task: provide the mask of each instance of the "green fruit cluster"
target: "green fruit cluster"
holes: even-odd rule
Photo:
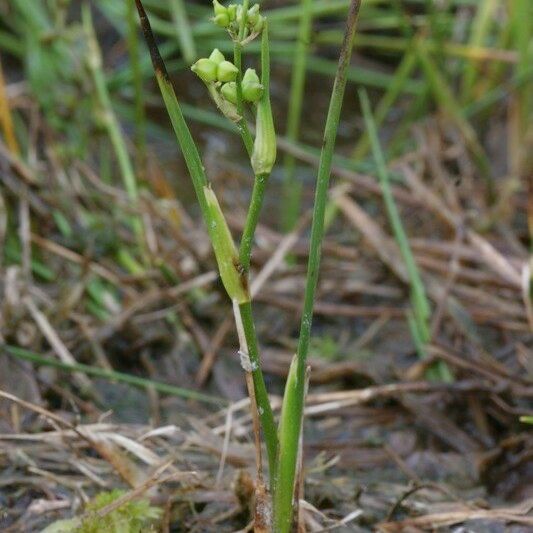
[[[225,60],[224,56],[218,49],[214,49],[209,58],[202,58],[192,65],[191,70],[201,78],[205,83],[222,82],[222,83],[235,81],[238,73],[237,67],[229,61]]]
[[[214,23],[220,27],[228,29],[232,34],[238,34],[238,30],[242,21],[243,15],[243,10],[242,5],[231,4],[226,7],[219,3],[218,0],[213,0],[214,15],[213,19]],[[246,26],[250,33],[255,34],[259,34],[263,27],[265,18],[259,14],[259,4],[255,4],[246,12]]]
[[[236,106],[237,100],[237,88],[236,81],[238,70],[232,62],[226,60],[224,56],[218,49],[214,49],[209,58],[200,58],[190,69],[203,81],[207,84],[216,84],[223,98]],[[247,69],[242,80],[242,92],[243,100],[250,103],[256,103],[261,99],[263,92],[263,87],[260,82],[258,75],[254,69]]]

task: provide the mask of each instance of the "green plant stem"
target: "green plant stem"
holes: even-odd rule
[[[426,350],[431,338],[429,322],[431,310],[423,282],[417,266],[391,190],[389,173],[379,140],[375,121],[373,117],[369,100],[365,89],[360,89],[359,94],[366,129],[376,164],[381,188],[389,221],[406,267],[410,285],[412,310],[412,317],[408,316],[410,329],[419,355],[423,358],[427,356]],[[447,366],[443,363],[429,373],[447,382],[453,378]]]
[[[143,75],[141,67],[140,60],[137,26],[135,18],[135,4],[134,0],[128,0],[127,5],[127,17],[128,27],[127,42],[133,83],[134,91],[135,124],[136,142],[136,146],[138,153],[138,161],[144,166],[146,151],[146,119],[143,86]]]
[[[303,98],[306,76],[307,59],[312,23],[312,0],[300,0],[301,12],[297,42],[292,69],[291,87],[288,108],[287,126],[286,137],[291,141],[297,141],[300,127]],[[295,179],[296,161],[292,155],[286,154],[284,161],[284,178],[281,215],[283,231],[288,232],[292,230],[298,218],[301,200],[301,182]]]
[[[101,53],[95,35],[89,4],[83,4],[82,9],[83,25],[88,39],[89,49],[88,65],[94,81],[97,97],[103,112],[105,125],[115,152],[128,198],[136,205],[138,204],[138,188],[136,178],[123,134],[113,109],[102,69]],[[137,216],[132,219],[132,227],[143,250],[144,248],[144,232],[142,223],[140,218]]]
[[[494,12],[498,6],[497,0],[485,0],[484,2],[480,2],[471,26],[470,38],[468,44],[469,48],[477,48],[482,46],[490,29],[492,23]],[[471,100],[472,90],[478,74],[477,69],[477,64],[471,60],[466,62],[463,73],[461,92],[461,103],[466,103]]]
[[[388,112],[400,94],[405,83],[416,65],[417,59],[415,52],[410,48],[404,55],[400,64],[397,69],[393,79],[386,92],[378,104],[375,115],[376,126],[381,125],[385,119]],[[368,131],[365,131],[356,145],[353,155],[354,159],[358,160],[364,157],[367,153],[370,147],[370,143],[368,135]]]
[[[69,372],[79,372],[96,377],[108,380],[126,383],[134,386],[148,389],[151,388],[159,392],[212,404],[219,405],[226,402],[221,398],[206,395],[193,390],[186,389],[120,372],[106,370],[101,368],[78,363],[79,364],[67,364],[55,359],[46,358],[24,349],[15,346],[3,345],[2,347],[8,355],[40,365],[54,367]]]
[[[239,251],[239,256],[240,262],[245,271],[248,272],[250,267],[251,253],[254,237],[263,201],[264,194],[268,180],[268,175],[255,176],[253,189],[243,232],[241,239]]]
[[[251,303],[247,302],[239,305],[239,310],[247,345],[248,353],[252,369],[252,375],[257,405],[267,451],[271,484],[271,486],[276,478],[278,447],[278,439],[275,421],[262,374],[256,333],[253,319]]]
[[[289,446],[280,451],[277,464],[278,472],[275,486],[274,503],[274,531],[281,533],[290,532],[293,509],[292,505],[294,492],[299,440],[302,427],[302,417],[304,404],[306,367],[311,331],[313,310],[321,256],[321,248],[324,232],[324,221],[331,167],[345,89],[347,68],[350,62],[357,21],[361,0],[352,0],[349,9],[344,40],[341,49],[324,132],[323,146],[319,166],[315,196],[304,302],[297,353],[297,368],[294,388],[287,390],[285,394],[294,394],[294,398],[291,402],[294,423],[291,427],[292,435]]]
[[[430,308],[422,281],[411,250],[408,239],[401,220],[392,192],[390,185],[389,176],[383,153],[380,146],[377,131],[376,124],[371,112],[370,103],[366,91],[360,89],[359,95],[365,123],[365,127],[372,147],[373,155],[376,163],[378,175],[389,220],[406,266],[413,293],[416,295],[417,307],[420,311],[420,316],[427,320],[430,312]]]
[[[234,64],[238,70],[236,82],[237,98],[237,109],[240,119],[237,123],[237,126],[241,135],[243,142],[249,157],[251,157],[253,149],[253,140],[244,115],[244,107],[242,91],[242,42],[246,36],[246,21],[249,4],[249,0],[243,0],[242,9],[242,15],[239,30],[239,34],[237,38],[234,42]]]
[[[243,232],[240,245],[240,262],[246,272],[249,270],[251,258],[251,251],[255,233],[263,201],[264,194],[269,175],[267,174],[255,175],[253,189]],[[265,24],[262,37],[261,68],[261,77],[264,93],[264,98],[270,98],[270,55],[269,48],[268,27],[266,23]],[[249,152],[250,157],[252,152]]]
[[[197,58],[197,53],[190,22],[185,7],[184,0],[169,0],[170,4],[170,8],[175,29],[175,35],[179,41],[181,50],[184,58],[187,63],[191,63]]]
[[[443,111],[446,112],[450,119],[454,121],[464,138],[481,171],[488,182],[490,189],[493,187],[491,167],[486,154],[481,144],[473,127],[463,116],[462,110],[445,78],[444,78],[434,62],[425,49],[423,39],[417,38],[415,46],[422,69],[425,75],[436,102]]]

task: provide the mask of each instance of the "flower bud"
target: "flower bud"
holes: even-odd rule
[[[217,66],[224,61],[225,61],[225,59],[224,55],[220,52],[218,48],[215,48],[209,57],[209,60],[213,62]]]
[[[220,91],[222,95],[226,100],[235,105],[237,104],[237,90],[235,82],[229,82],[222,85],[222,86]]]
[[[227,8],[218,2],[218,0],[213,0],[213,7],[215,16],[220,15],[227,14]]]
[[[196,63],[192,65],[191,70],[196,74],[206,83],[210,83],[216,81],[217,77],[217,66],[214,62],[209,59],[205,58],[200,58]]]
[[[240,304],[245,303],[250,301],[250,295],[246,276],[243,272],[239,262],[237,251],[230,231],[215,194],[213,190],[209,187],[204,186],[203,190],[209,213],[209,232],[218,266],[220,276],[224,286],[230,298]]]
[[[217,77],[218,81],[224,82],[228,82],[235,81],[238,73],[237,67],[232,63],[228,61],[222,61],[217,68]]]
[[[229,17],[227,13],[223,13],[223,14],[216,15],[213,19],[214,23],[218,26],[222,28],[226,28],[229,26],[230,22]]]

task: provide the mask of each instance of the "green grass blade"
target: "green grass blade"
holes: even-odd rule
[[[352,53],[356,26],[361,0],[352,0],[348,14],[345,37],[341,50],[324,131],[324,138],[318,172],[314,206],[304,303],[297,353],[296,378],[296,387],[291,405],[291,409],[295,427],[292,446],[297,446],[302,424],[302,416],[304,404],[306,371],[314,303],[320,263],[322,242],[324,234],[324,225],[325,211],[334,150],[347,78],[347,72]],[[293,492],[283,491],[284,497],[279,501],[275,495],[274,518],[274,532],[279,533],[287,533],[291,526]],[[276,487],[294,487],[297,463],[293,459],[283,469],[279,469],[275,483]]]
[[[480,3],[471,27],[471,33],[468,45],[473,48],[481,46],[484,42],[490,29],[491,22],[498,4],[497,0],[485,0]],[[473,86],[474,86],[477,74],[477,64],[470,60],[465,64],[462,83],[461,94],[461,99],[463,103],[470,101]]]
[[[291,85],[288,108],[286,137],[291,141],[298,141],[307,67],[307,60],[312,24],[312,0],[300,0],[301,12],[297,42],[292,69]],[[301,193],[301,182],[295,179],[296,161],[292,155],[287,154],[284,159],[284,178],[281,215],[283,231],[287,232],[292,230],[300,213]]]
[[[430,340],[430,334],[429,321],[431,310],[423,282],[417,266],[391,190],[389,173],[379,140],[375,121],[372,115],[370,103],[366,91],[360,89],[359,94],[363,115],[375,162],[388,218],[407,270],[410,284],[411,296],[411,302],[413,310],[412,317],[408,316],[410,329],[418,352],[421,357],[426,357],[426,347]],[[447,368],[441,372],[441,379],[449,380],[450,374]]]
[[[191,25],[185,7],[184,0],[169,0],[170,4],[170,7],[175,28],[175,34],[180,44],[184,59],[188,63],[193,63],[197,56],[196,47],[192,32]]]
[[[218,405],[225,404],[226,400],[219,398],[203,394],[193,390],[186,389],[124,373],[114,371],[110,371],[96,367],[79,363],[74,365],[67,364],[55,359],[51,359],[43,357],[33,352],[14,346],[4,345],[3,348],[8,355],[40,365],[54,367],[69,372],[83,372],[84,374],[108,380],[120,382],[142,388],[152,388],[161,393],[167,394],[211,404]]]

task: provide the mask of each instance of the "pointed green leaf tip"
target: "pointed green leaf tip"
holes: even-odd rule
[[[274,493],[274,531],[281,533],[288,533],[291,529],[291,520],[294,496],[295,478],[295,472],[291,465],[296,464],[299,447],[299,433],[302,420],[298,416],[297,404],[299,400],[298,393],[297,356],[295,355],[291,363],[285,387],[280,417],[278,433],[279,441],[277,467],[278,476]]]
[[[250,301],[250,296],[246,277],[241,270],[237,251],[230,231],[215,194],[213,190],[209,187],[204,187],[203,189],[210,217],[209,224],[209,232],[218,266],[219,272],[224,286],[230,298],[240,304],[246,303]]]

